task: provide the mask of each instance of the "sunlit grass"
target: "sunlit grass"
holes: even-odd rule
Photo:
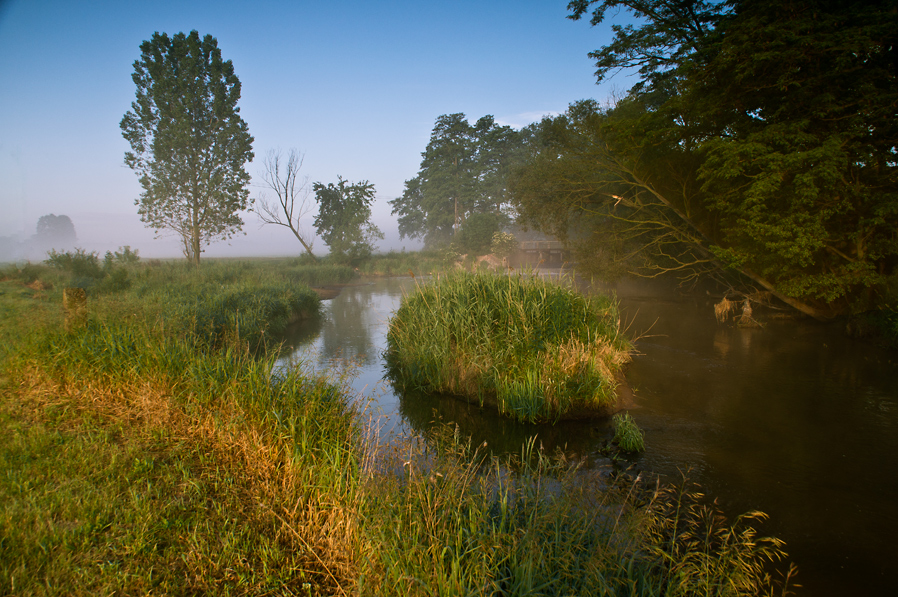
[[[663,595],[756,595],[773,589],[763,564],[781,558],[779,543],[758,537],[745,518],[730,526],[693,493],[649,486],[622,476],[615,481],[562,459],[550,459],[530,445],[520,459],[501,462],[446,428],[428,438],[411,438],[377,449],[364,438],[362,419],[343,387],[300,370],[274,370],[274,338],[281,322],[299,314],[314,316],[306,286],[293,288],[297,265],[205,263],[199,270],[174,263],[129,265],[129,287],[118,291],[90,288],[85,322],[67,327],[61,305],[62,274],[41,268],[27,283],[17,274],[0,283],[0,332],[5,343],[0,389],[0,595],[195,594],[352,595]]]
[[[421,284],[404,300],[390,324],[388,335],[388,361],[396,381],[407,387],[457,395],[479,403],[496,406],[501,413],[523,421],[552,421],[560,418],[613,412],[619,372],[629,358],[629,345],[619,330],[619,317],[616,304],[607,297],[586,297],[567,287],[529,275],[497,275],[486,273],[454,272]]]

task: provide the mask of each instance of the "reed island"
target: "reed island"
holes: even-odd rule
[[[618,410],[623,388],[622,368],[630,361],[631,345],[620,331],[620,319],[617,304],[611,297],[582,295],[571,287],[528,274],[497,275],[493,273],[457,271],[417,285],[416,291],[406,297],[389,325],[387,360],[394,382],[406,388],[450,394],[486,407],[496,407],[501,414],[526,422],[549,422],[563,419],[610,415]]]

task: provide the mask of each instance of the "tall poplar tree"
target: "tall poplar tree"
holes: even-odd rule
[[[157,232],[168,230],[180,235],[185,256],[198,265],[203,246],[215,240],[226,240],[241,230],[243,222],[238,212],[251,205],[245,164],[253,159],[251,136],[237,106],[242,88],[230,60],[223,60],[216,39],[209,34],[201,38],[196,30],[189,34],[179,33],[173,36],[156,33],[140,46],[141,56],[134,64],[133,80],[136,86],[136,99],[120,123],[124,137],[133,149],[125,154],[125,163],[138,173],[143,191],[136,203],[142,221]]]

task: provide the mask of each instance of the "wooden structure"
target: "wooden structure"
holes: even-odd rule
[[[560,267],[566,263],[570,263],[572,258],[570,250],[565,247],[563,242],[551,240],[540,240],[538,241],[521,241],[517,252],[514,257],[514,261],[520,266],[543,267]]]

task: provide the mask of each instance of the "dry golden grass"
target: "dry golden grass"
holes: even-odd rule
[[[50,374],[34,364],[17,371],[15,394],[6,404],[5,414],[32,425],[40,423],[60,432],[76,435],[100,428],[108,431],[116,444],[150,452],[157,461],[176,461],[191,473],[168,489],[170,500],[177,500],[192,484],[210,484],[216,488],[206,499],[228,504],[229,516],[239,516],[241,527],[254,529],[286,555],[293,577],[305,579],[306,583],[291,583],[304,594],[347,594],[356,576],[358,553],[358,525],[352,504],[351,488],[322,482],[322,471],[291,457],[294,448],[287,437],[279,437],[249,420],[243,407],[231,396],[223,395],[214,408],[200,409],[176,396],[167,380],[139,380],[128,383],[114,383]],[[201,591],[214,589],[215,583],[240,583],[241,575],[265,576],[248,561],[235,568],[235,560],[247,560],[247,554],[229,553],[222,556],[216,529],[210,526],[170,540],[180,543],[178,557],[187,585]],[[229,478],[229,487],[222,483],[222,476]]]

